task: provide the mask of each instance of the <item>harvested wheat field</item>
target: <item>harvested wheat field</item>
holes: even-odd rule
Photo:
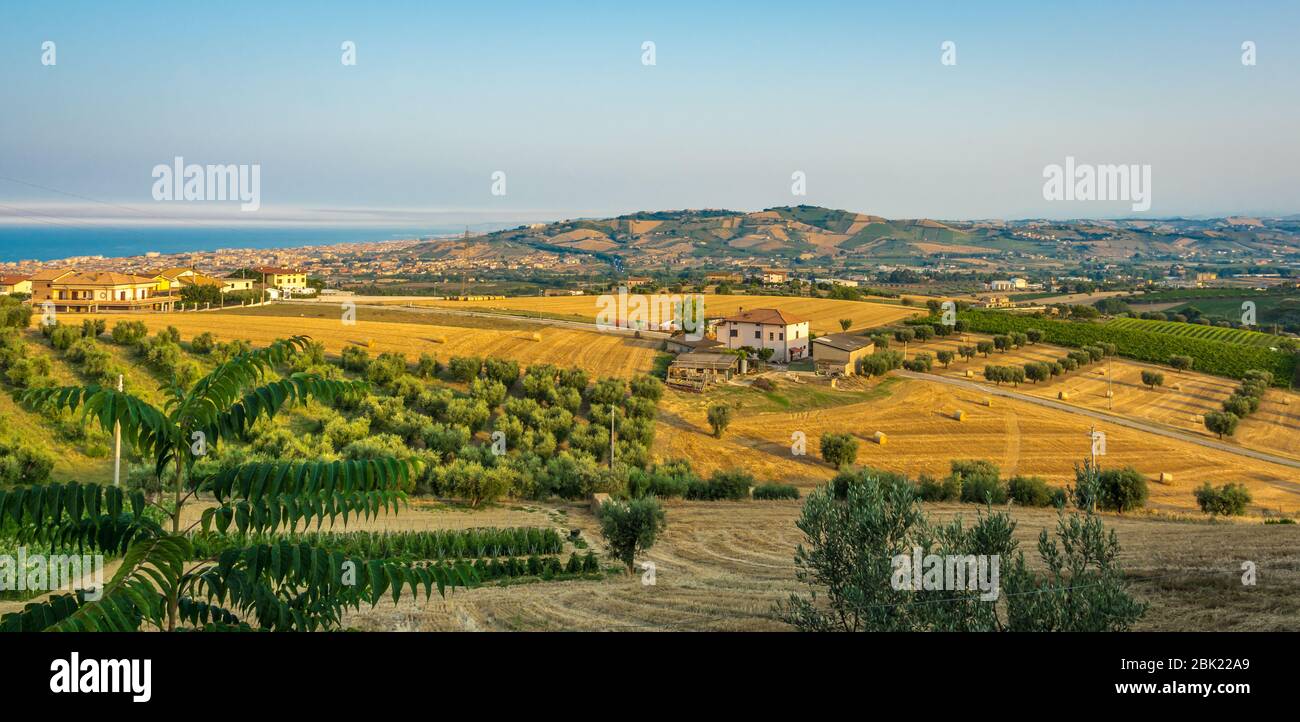
[[[809,322],[811,332],[820,334],[841,332],[839,319],[852,320],[852,329],[862,329],[894,323],[922,312],[916,308],[880,303],[780,296],[732,296],[704,295],[704,313],[708,317],[736,314],[740,309],[776,308]],[[476,301],[434,301],[410,302],[423,306],[538,314],[552,317],[594,322],[601,309],[596,296],[567,296],[563,297],[525,297]]]
[[[1011,399],[996,398],[991,408],[978,393],[920,380],[896,382],[887,397],[830,408],[792,411],[749,411],[742,404],[721,440],[712,438],[706,418],[707,400],[695,395],[671,393],[662,402],[654,452],[662,458],[687,458],[703,475],[720,468],[744,468],[762,481],[779,480],[810,486],[833,475],[831,468],[819,459],[818,440],[823,433],[851,433],[859,439],[858,464],[916,475],[946,476],[952,459],[985,459],[998,464],[1004,476],[1035,474],[1060,487],[1074,479],[1074,466],[1091,452],[1090,429],[1106,433],[1106,455],[1101,459],[1103,466],[1132,466],[1150,478],[1172,473],[1173,483],[1150,483],[1150,509],[1193,513],[1197,509],[1192,490],[1202,483],[1245,482],[1253,497],[1250,513],[1300,511],[1300,472],[1287,467]],[[807,455],[794,457],[790,448],[796,431],[807,435]],[[886,435],[883,446],[873,439],[877,431]],[[956,411],[964,411],[964,420],[957,420]]]
[[[1218,410],[1240,384],[1236,380],[1193,372],[1177,372],[1170,368],[1115,357],[1047,382],[1021,384],[1014,390],[1030,395],[1062,401],[1072,405],[1138,420],[1153,422],[1210,438],[1217,438],[1204,427],[1203,414]],[[1274,387],[1267,392],[1259,410],[1242,421],[1235,436],[1223,441],[1244,447],[1300,459],[1300,394]],[[994,352],[987,359],[980,355],[967,362],[958,358],[946,369],[936,362],[932,373],[944,376],[966,378],[967,369],[974,371],[971,380],[982,382],[984,365],[1022,365],[1030,362],[1058,360],[1072,350],[1044,344],[1032,344],[1006,353]],[[932,354],[992,337],[979,334],[957,336],[908,345],[908,357],[922,351]],[[1150,389],[1141,382],[1142,371],[1156,371],[1164,374],[1164,386]],[[1113,398],[1107,398],[1107,390],[1113,390]]]
[[[417,631],[476,630],[754,631],[791,629],[775,616],[773,605],[806,588],[795,580],[793,555],[803,536],[796,526],[802,501],[693,502],[666,501],[667,529],[643,560],[655,564],[655,584],[643,585],[641,576],[615,574],[602,581],[543,582],[453,591],[444,599],[404,601],[395,606],[386,602],[348,615],[344,624],[359,629]],[[1147,630],[1275,630],[1300,628],[1300,573],[1294,551],[1300,541],[1300,527],[1198,522],[1106,515],[1107,526],[1116,530],[1123,551],[1121,561],[1138,597],[1152,605],[1137,628]],[[1034,549],[1040,529],[1054,530],[1058,518],[1055,510],[1015,508],[1016,534],[1032,568],[1041,567]],[[563,505],[552,514],[562,528],[578,527],[598,552],[603,552],[595,521],[585,505]],[[946,521],[960,514],[970,520],[979,507],[959,504],[925,504],[934,521]],[[1257,562],[1260,586],[1244,587],[1240,581],[1242,559]],[[446,511],[420,516],[436,526],[467,513]]]
[[[365,348],[373,355],[385,352],[401,352],[413,363],[421,354],[430,353],[445,361],[452,356],[491,355],[514,359],[525,365],[539,363],[581,367],[596,375],[629,377],[650,370],[662,341],[516,322],[505,319],[470,318],[443,314],[357,309],[356,325],[344,325],[336,306],[285,305],[215,312],[132,315],[104,315],[110,326],[118,320],[141,320],[153,331],[175,325],[185,341],[208,330],[220,341],[248,339],[257,347],[294,334],[304,334],[324,343],[329,353],[338,354],[347,346]]]

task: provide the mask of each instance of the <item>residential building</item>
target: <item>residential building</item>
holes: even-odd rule
[[[1001,296],[992,296],[983,299],[975,304],[978,308],[1008,308],[1014,305],[1009,297]]]
[[[195,286],[210,286],[224,291],[226,285],[225,280],[202,274],[191,268],[176,267],[164,269],[153,274],[158,283],[159,290],[163,291],[179,293],[186,287]]]
[[[242,291],[253,291],[255,282],[254,279],[245,278],[234,276],[229,276],[222,279],[224,283],[223,291],[227,293]]]
[[[715,283],[720,284],[724,283],[733,284],[737,284],[743,282],[743,277],[741,274],[732,272],[720,272],[716,273],[709,273],[704,276],[707,283]]]
[[[812,354],[817,372],[830,375],[852,376],[856,374],[858,360],[873,353],[875,349],[874,343],[868,337],[845,333],[839,333],[816,337],[812,342]]]
[[[997,291],[1025,290],[1029,285],[1027,280],[1023,278],[1012,278],[1007,280],[995,280],[988,283],[986,287],[990,290]]]
[[[263,275],[265,285],[269,288],[277,289],[282,292],[295,293],[315,293],[307,284],[307,273],[300,269],[277,267],[259,267],[252,270]]]
[[[813,281],[817,284],[826,284],[834,286],[855,287],[859,286],[860,282],[856,280],[833,278],[817,278]]]
[[[758,350],[772,349],[771,362],[786,363],[808,357],[809,353],[809,323],[777,309],[761,308],[748,311],[741,309],[738,314],[722,319],[717,326],[717,339],[730,349],[751,348]]]
[[[775,285],[785,283],[789,279],[790,275],[787,271],[776,269],[770,269],[766,268],[761,271],[761,279],[764,284]]]
[[[37,273],[32,279],[32,302],[35,307],[50,303],[56,311],[73,312],[127,311],[169,311],[180,297],[169,290],[160,290],[158,280],[152,277],[101,271],[80,272],[66,269],[52,269]]]
[[[8,295],[13,294],[32,294],[32,285],[31,278],[26,276],[0,276],[0,294]]]

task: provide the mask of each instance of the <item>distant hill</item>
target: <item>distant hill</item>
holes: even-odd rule
[[[430,241],[411,250],[424,257],[521,259],[538,252],[585,256],[630,267],[738,259],[777,263],[799,259],[819,263],[856,260],[899,263],[944,257],[971,263],[999,257],[1070,259],[1095,258],[1122,260],[1133,258],[1187,260],[1219,258],[1227,254],[1259,255],[1300,252],[1300,230],[1294,220],[1233,218],[1200,220],[1174,219],[1103,221],[940,221],[929,219],[896,219],[801,204],[748,212],[717,209],[646,211],[605,219],[579,219],[520,227],[462,239]]]

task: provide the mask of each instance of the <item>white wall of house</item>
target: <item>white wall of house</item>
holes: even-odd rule
[[[775,324],[765,324],[725,321],[718,325],[717,339],[731,349],[736,349],[747,346],[758,349],[769,348],[773,349],[772,361],[782,363],[809,357],[809,330],[807,322],[787,325]]]

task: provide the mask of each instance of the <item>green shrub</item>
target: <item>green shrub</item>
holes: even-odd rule
[[[54,464],[54,457],[44,450],[24,442],[13,436],[0,437],[0,486],[19,484],[39,484],[47,481]]]
[[[770,483],[756,486],[753,488],[752,497],[757,500],[771,500],[794,499],[800,498],[800,493],[795,485]]]
[[[421,378],[426,379],[430,379],[434,378],[442,372],[442,366],[435,356],[428,354],[422,354],[419,359],[417,364],[416,375]]]
[[[822,459],[834,467],[839,468],[853,464],[856,460],[858,449],[858,440],[850,434],[844,433],[829,433],[821,436],[819,444]]]
[[[393,352],[386,352],[380,354],[376,359],[368,364],[365,370],[367,380],[374,385],[382,387],[388,387],[401,377],[407,373],[407,362],[404,354]]]
[[[630,469],[628,481],[628,494],[634,498],[653,496],[660,498],[685,497],[691,484],[698,484],[702,482],[693,471],[687,460],[672,460],[657,464],[648,469]]]
[[[715,438],[721,438],[723,433],[732,420],[732,409],[729,405],[719,403],[709,407],[707,411],[707,419],[712,429]]]
[[[922,474],[917,481],[917,494],[920,499],[927,502],[950,501],[959,500],[961,493],[961,478],[951,476],[941,480],[935,478],[927,474]]]
[[[1055,539],[1044,532],[1038,541],[1039,564],[1026,563],[1014,535],[1015,524],[1004,511],[981,514],[972,528],[960,520],[944,523],[927,518],[908,485],[890,485],[868,478],[847,486],[847,498],[839,498],[825,486],[809,494],[797,525],[805,536],[795,553],[796,578],[809,586],[806,594],[793,594],[775,610],[781,618],[801,631],[1117,631],[1129,630],[1145,611],[1145,605],[1130,596],[1118,560],[1120,548],[1095,514],[1060,515]],[[897,568],[889,560],[909,555],[922,544],[938,555],[988,555],[1006,560],[998,587],[1005,592],[995,605],[979,599],[980,591],[967,588],[964,592],[899,589]]]
[[[369,365],[369,356],[367,350],[357,347],[349,346],[342,349],[340,363],[343,369],[347,371],[360,373],[366,371]]]
[[[633,396],[653,402],[658,402],[662,397],[664,390],[664,384],[657,378],[651,376],[641,375],[633,378],[630,383],[631,392]]]
[[[483,367],[483,359],[474,355],[469,357],[451,357],[447,367],[448,375],[453,380],[469,383],[480,375]]]
[[[49,338],[52,347],[61,351],[65,351],[74,343],[83,336],[80,329],[59,323],[51,327],[44,327],[50,329]]]
[[[211,353],[215,346],[215,336],[210,332],[205,332],[194,337],[190,343],[190,349],[195,353],[206,355]]]
[[[587,399],[589,404],[620,404],[624,399],[627,389],[627,385],[622,379],[612,378],[604,378],[588,389]]]
[[[1008,498],[1008,487],[1000,478],[999,468],[994,464],[986,460],[953,460],[950,464],[950,479],[959,481],[960,497],[963,502],[1004,504]]]
[[[902,474],[866,467],[854,469],[843,469],[830,481],[830,487],[836,499],[846,499],[849,487],[856,485],[882,483],[889,486],[906,485],[910,484],[908,478]]]
[[[517,362],[512,360],[493,357],[488,357],[484,363],[484,373],[487,378],[498,382],[508,389],[518,380],[520,373],[520,368]]]
[[[1216,488],[1207,482],[1194,491],[1196,500],[1202,512],[1213,515],[1236,516],[1245,514],[1247,505],[1252,501],[1251,495],[1245,485],[1238,483],[1228,483]]]
[[[33,310],[31,306],[22,304],[19,300],[10,296],[0,295],[0,328],[12,328],[25,329],[29,327]]]
[[[1053,492],[1042,478],[1036,477],[1014,476],[1008,482],[1008,493],[1011,499],[1018,505],[1032,507],[1045,507],[1053,504]]]
[[[1139,509],[1145,506],[1148,496],[1148,487],[1146,478],[1131,466],[1122,469],[1098,470],[1095,495],[1096,508],[1121,512]],[[1087,466],[1076,471],[1076,506],[1086,508],[1089,501],[1086,480]]]
[[[737,500],[749,498],[749,491],[754,482],[754,476],[740,470],[718,470],[705,482],[689,482],[685,497],[690,500]]]

